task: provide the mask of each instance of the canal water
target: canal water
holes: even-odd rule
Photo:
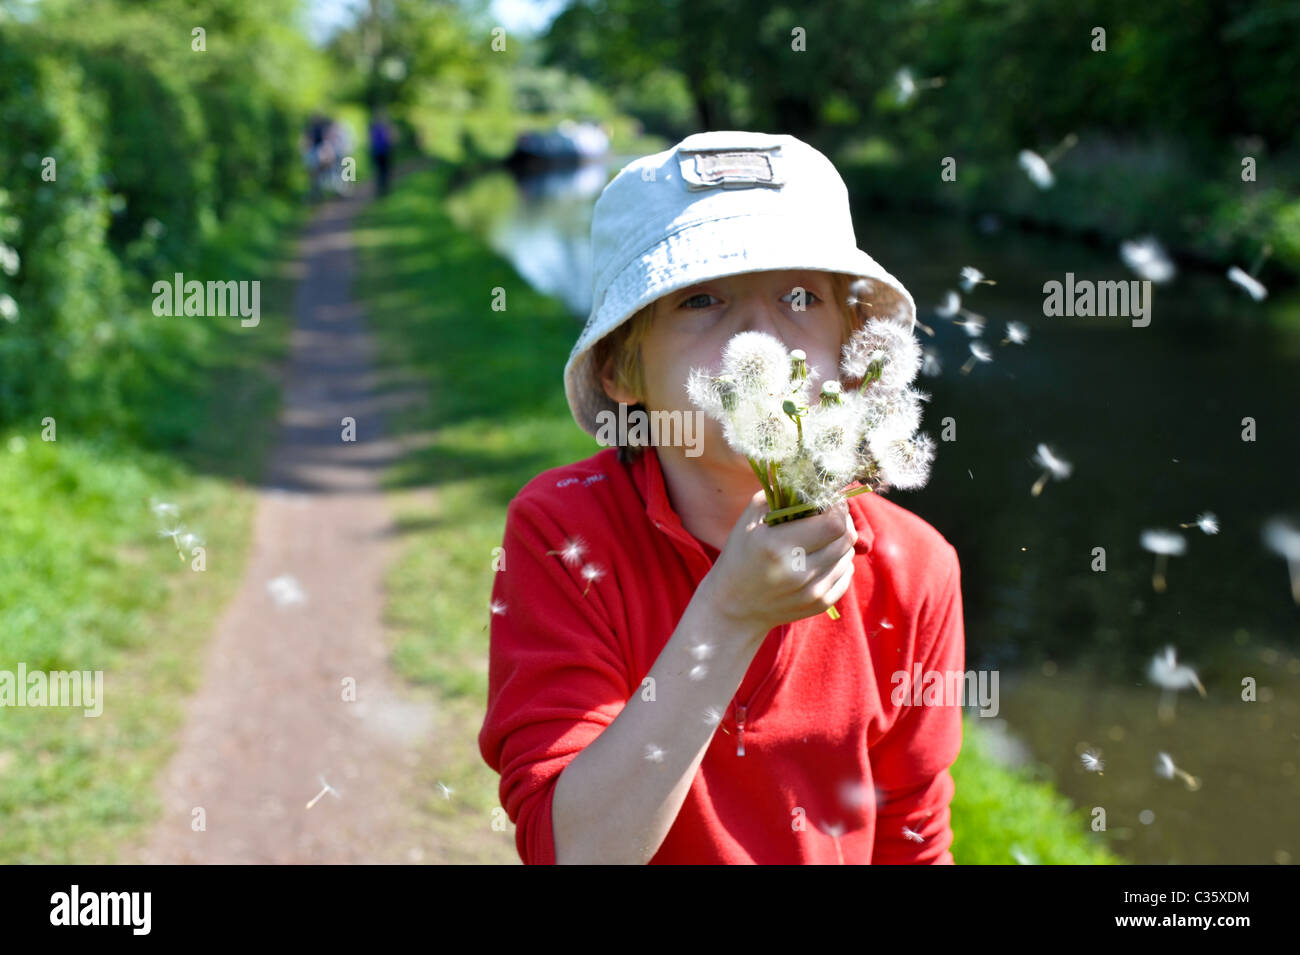
[[[1280,516],[1299,528],[1300,293],[1274,294],[1257,303],[1218,272],[1181,270],[1170,283],[1153,286],[1148,326],[1123,317],[1049,317],[1044,314],[1045,282],[1132,280],[1115,249],[1018,231],[987,215],[976,223],[862,207],[854,210],[858,243],[911,290],[940,371],[916,382],[930,396],[922,427],[940,443],[928,486],[890,496],[931,523],[955,546],[961,560],[968,668],[999,670],[998,713],[987,722],[1000,731],[1008,761],[1026,764],[1090,813],[1104,808],[1107,845],[1129,861],[1153,864],[1286,864],[1300,860],[1300,609],[1292,598],[1287,561],[1264,544],[1263,525]],[[575,336],[591,305],[590,213],[603,186],[630,156],[517,182],[506,172],[485,174],[459,188],[448,204],[458,222],[486,238],[534,286],[563,300],[575,314]],[[960,371],[971,355],[967,330],[935,312],[965,266],[976,267],[997,284],[976,286],[962,304],[987,321],[982,337],[994,360]],[[1169,645],[1205,689],[1161,690],[1148,675],[1149,663]],[[1163,592],[1153,582],[1157,558],[1139,543],[1144,529],[1172,529],[1185,537],[1184,553],[1168,557]],[[1040,442],[1071,465],[1071,474],[1030,494],[1043,469],[1032,461]],[[1029,327],[1027,342],[1002,344],[1009,320]],[[1217,534],[1186,526],[1207,511],[1216,515]],[[1171,779],[1156,771],[1163,752],[1179,770]],[[1082,754],[1098,757],[1101,771],[1085,769]]]

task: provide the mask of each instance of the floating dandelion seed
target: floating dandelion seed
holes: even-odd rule
[[[898,70],[894,78],[894,88],[896,101],[900,105],[905,105],[911,101],[920,89],[941,87],[945,81],[943,77],[935,77],[922,80],[916,80],[910,70],[905,67]]]
[[[1077,136],[1071,132],[1046,158],[1030,150],[1021,150],[1018,156],[1018,161],[1021,167],[1035,185],[1044,190],[1050,188],[1054,185],[1054,176],[1051,170],[1051,164],[1067,150],[1077,143]]]
[[[702,664],[698,664],[690,670],[688,675],[691,680],[697,681],[703,679],[707,674],[707,667]]]
[[[942,366],[937,352],[930,348],[926,348],[923,353],[923,362],[921,368],[921,374],[930,377],[935,377],[941,374]]]
[[[1018,156],[1018,161],[1021,167],[1035,185],[1044,190],[1052,187],[1054,183],[1054,177],[1049,166],[1043,158],[1031,150],[1022,150]]]
[[[712,644],[704,643],[695,645],[691,649],[692,655],[698,660],[704,660],[711,657],[714,649]]]
[[[833,824],[821,823],[819,826],[823,832],[834,840],[836,850],[839,864],[844,864],[844,860],[839,840],[845,831],[846,826],[842,823]]]
[[[192,535],[186,535],[186,528],[184,524],[178,524],[174,527],[165,527],[159,531],[159,537],[170,537],[177,551],[178,559],[183,561],[185,556],[182,550],[182,546],[181,541],[184,536],[194,536]]]
[[[445,799],[449,800],[451,795],[455,791],[440,781],[436,783],[442,791]]]
[[[645,760],[662,764],[665,752],[662,748],[652,743],[646,745],[645,750]]]
[[[915,831],[904,825],[901,830],[904,837],[911,841],[918,843],[922,843],[926,840],[919,832]]]
[[[305,603],[307,598],[295,577],[284,575],[267,582],[266,586],[274,601],[278,606]]]
[[[179,512],[178,507],[174,504],[169,502],[153,500],[149,506],[154,515],[161,518],[165,516],[177,516]]]
[[[186,551],[190,550],[195,547],[202,546],[204,542],[202,537],[193,533],[186,533],[180,536],[181,543]]]
[[[1255,278],[1238,267],[1233,265],[1228,271],[1227,276],[1230,281],[1242,288],[1251,296],[1254,301],[1262,301],[1268,296],[1267,288]]]
[[[1064,480],[1072,474],[1072,464],[1056,455],[1046,444],[1041,443],[1037,445],[1033,463],[1042,468],[1043,472],[1031,489],[1031,496],[1039,496],[1044,488],[1049,477],[1058,480]]]
[[[1,242],[0,243],[0,269],[10,276],[16,275],[20,267],[20,257],[18,252],[14,249]]]
[[[1202,530],[1206,535],[1213,535],[1218,533],[1219,529],[1219,525],[1216,515],[1211,512],[1204,512],[1195,519],[1195,521],[1188,523],[1180,523],[1180,528],[1189,528],[1195,526]]]
[[[1016,863],[1020,865],[1034,865],[1039,864],[1033,858],[1025,853],[1017,847],[1013,846],[1010,851],[1011,854]]]
[[[321,791],[310,801],[306,805],[306,809],[310,810],[327,792],[337,798],[341,799],[337,791],[326,782],[323,776],[320,776],[319,779],[323,787]]]
[[[15,323],[19,316],[20,311],[16,301],[11,296],[6,293],[0,293],[0,317],[11,323]]]
[[[1180,556],[1186,551],[1186,538],[1176,532],[1160,529],[1145,529],[1140,536],[1140,543],[1143,548],[1156,554],[1155,567],[1152,580],[1155,591],[1162,594],[1166,588],[1165,574],[1168,556]]]
[[[1266,546],[1286,559],[1291,580],[1293,600],[1300,606],[1300,530],[1288,521],[1280,517],[1272,517],[1264,525],[1263,536]]]
[[[559,555],[564,563],[573,566],[579,565],[586,550],[586,543],[580,535],[571,539],[567,539],[562,549],[547,551],[546,556]]]
[[[1153,683],[1161,688],[1161,697],[1157,712],[1160,722],[1168,724],[1174,720],[1176,705],[1176,691],[1194,686],[1203,698],[1207,696],[1205,689],[1194,670],[1177,662],[1175,651],[1172,646],[1167,646],[1165,650],[1153,658],[1148,667],[1148,676]]]
[[[1081,762],[1085,770],[1091,772],[1096,772],[1100,775],[1104,775],[1104,762],[1097,751],[1090,749],[1080,755]]]
[[[994,280],[986,279],[981,271],[971,266],[966,266],[961,269],[960,283],[964,292],[970,293],[977,284],[997,284]]]
[[[1139,239],[1127,240],[1120,243],[1120,255],[1125,265],[1142,278],[1157,283],[1168,282],[1175,274],[1175,267],[1158,241],[1153,236],[1145,236]]]
[[[1004,345],[1008,343],[1022,345],[1029,339],[1029,329],[1027,325],[1018,321],[1011,321],[1006,324],[1007,334],[1000,344]]]
[[[1156,768],[1156,773],[1163,778],[1171,779],[1176,777],[1183,781],[1189,791],[1195,791],[1200,788],[1200,780],[1176,766],[1170,755],[1165,752],[1160,752],[1157,757]]]
[[[584,598],[590,589],[592,583],[604,577],[604,571],[598,564],[590,563],[584,565],[580,573],[581,577],[588,582],[586,588],[583,593]]]
[[[986,323],[986,319],[982,316],[964,309],[960,312],[965,316],[965,321],[954,322],[955,325],[962,327],[968,336],[972,338],[981,336],[984,330]]]
[[[991,351],[986,344],[976,341],[971,341],[970,346],[971,356],[961,368],[961,374],[968,374],[977,362],[992,362],[992,355]]]
[[[1153,658],[1148,667],[1148,677],[1157,685],[1165,689],[1179,690],[1194,686],[1203,698],[1208,695],[1194,670],[1190,667],[1177,662],[1175,648],[1168,645],[1164,651]]]
[[[703,718],[704,722],[710,726],[718,726],[721,722],[723,715],[722,711],[717,706],[710,706],[706,708]]]
[[[961,300],[957,293],[950,290],[945,292],[945,299],[943,305],[935,307],[935,311],[940,317],[947,318],[952,318],[961,310]]]

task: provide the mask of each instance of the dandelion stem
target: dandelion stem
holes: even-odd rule
[[[805,504],[794,504],[769,512],[763,519],[769,524],[779,523],[804,513],[817,510],[816,505],[804,503]],[[872,491],[870,486],[862,486],[843,493],[845,498]]]
[[[748,457],[746,458],[765,492],[766,498],[770,509],[777,506],[769,480],[753,459]]]

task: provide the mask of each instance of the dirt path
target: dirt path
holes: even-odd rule
[[[359,196],[321,206],[298,249],[300,272],[281,432],[258,502],[250,556],[240,589],[226,610],[206,651],[202,685],[189,703],[187,722],[176,753],[159,783],[165,814],[135,858],[121,861],[149,863],[315,863],[404,862],[424,858],[405,819],[419,797],[410,787],[437,729],[433,705],[406,692],[388,667],[382,615],[382,575],[390,554],[391,517],[378,483],[382,471],[402,450],[381,438],[386,403],[402,398],[377,394],[371,340],[350,292],[355,266],[350,225],[366,198]],[[356,443],[342,440],[344,417],[356,419]],[[322,791],[321,776],[339,795],[325,794],[309,809],[305,805]],[[348,679],[355,681],[355,703],[344,699]],[[200,807],[206,828],[197,830]]]

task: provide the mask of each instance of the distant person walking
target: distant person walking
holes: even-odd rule
[[[375,172],[378,195],[387,194],[393,138],[393,131],[386,118],[385,113],[381,108],[373,114],[369,129],[370,153]]]

